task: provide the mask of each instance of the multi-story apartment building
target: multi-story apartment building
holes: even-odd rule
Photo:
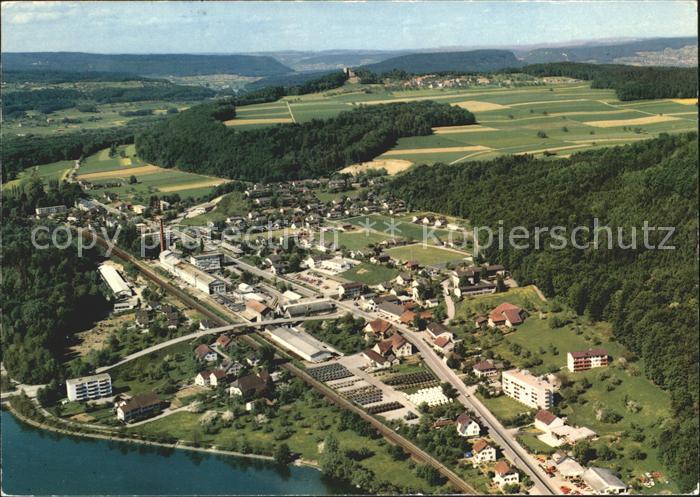
[[[598,348],[599,349],[591,349],[580,351],[568,352],[567,357],[567,366],[570,372],[577,372],[599,367],[604,367],[608,365],[608,354],[606,350]]]
[[[95,375],[76,378],[66,380],[66,384],[68,399],[72,401],[80,401],[100,398],[112,395],[112,387],[110,374],[104,373]]]
[[[553,406],[553,401],[554,391],[553,386],[549,383],[532,375],[528,371],[515,369],[503,372],[502,377],[502,389],[505,394],[518,401],[533,408],[548,409]]]

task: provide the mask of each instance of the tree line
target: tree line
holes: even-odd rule
[[[535,227],[564,226],[568,235],[577,225],[590,228],[589,234],[579,233],[578,243],[593,242],[594,219],[612,229],[613,248],[608,249],[609,232],[598,231],[599,249],[578,250],[570,242],[565,249],[555,250],[544,238],[538,251],[531,237],[529,247],[519,249],[506,242],[502,251],[495,244],[482,255],[489,262],[505,264],[521,284],[535,283],[547,296],[560,296],[578,313],[612,323],[614,336],[643,361],[646,377],[670,392],[674,417],[658,441],[662,458],[683,491],[693,488],[697,482],[698,434],[698,276],[697,271],[698,189],[698,141],[696,133],[672,136],[666,135],[632,145],[582,153],[558,161],[534,159],[530,156],[509,156],[490,161],[456,165],[423,166],[397,178],[385,188],[405,200],[413,210],[431,210],[470,219],[474,226],[496,226],[501,219],[506,233],[514,226],[524,226],[532,234]],[[674,250],[644,250],[642,228],[645,221],[651,226],[673,226],[676,230],[668,244],[676,246]],[[623,228],[623,246],[631,244],[633,226],[637,229],[638,250],[622,249],[618,240],[618,227]],[[648,236],[649,245],[658,246],[667,233],[653,230]]]
[[[175,116],[162,124],[140,132],[136,137],[137,154],[144,160],[168,167],[223,177],[253,181],[276,181],[325,176],[349,164],[370,160],[394,146],[400,137],[430,135],[433,127],[471,124],[475,122],[474,115],[464,109],[428,101],[357,107],[353,110],[344,112],[333,118],[247,131],[237,131],[227,128],[221,121],[235,116],[235,103],[231,99],[194,107]]]
[[[143,82],[142,86],[136,87],[107,87],[76,89],[62,88],[49,88],[29,90],[19,90],[4,92],[2,104],[3,111],[6,117],[19,117],[32,110],[46,114],[63,109],[76,107],[81,105],[119,103],[150,101],[181,101],[204,100],[215,96],[216,92],[210,89],[198,86],[185,86],[164,82]]]
[[[549,76],[560,76],[592,81],[592,88],[605,89],[614,89],[618,98],[623,101],[646,99],[673,98],[688,98],[697,97],[698,91],[697,68],[661,67],[648,67],[617,65],[603,65],[567,62],[535,64],[512,70],[540,77]]]

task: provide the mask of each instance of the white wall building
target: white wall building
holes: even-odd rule
[[[104,373],[100,374],[70,379],[66,380],[66,384],[68,399],[72,401],[80,401],[100,398],[112,395],[112,387],[110,374]]]
[[[221,252],[204,252],[199,254],[194,254],[190,256],[190,263],[199,269],[206,271],[216,271],[221,269],[221,264],[223,256]]]
[[[502,388],[504,393],[514,399],[530,407],[534,408],[547,409],[553,406],[554,389],[551,384],[532,375],[528,372],[515,369],[503,372],[502,377]]]
[[[167,250],[160,253],[159,259],[164,268],[168,270],[170,273],[186,282],[188,284],[208,294],[224,293],[226,290],[225,283],[190,264],[184,261],[171,251]]]
[[[325,344],[304,331],[279,327],[268,331],[267,332],[271,339],[286,349],[292,352],[308,362],[321,362],[330,359],[335,351]]]
[[[125,299],[131,297],[132,291],[128,284],[115,268],[115,267],[109,264],[101,264],[98,269],[102,278],[109,287],[117,299]]]

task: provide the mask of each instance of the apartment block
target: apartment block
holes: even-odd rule
[[[599,367],[606,367],[608,364],[608,352],[603,349],[587,349],[589,350],[568,352],[567,357],[567,366],[570,372],[577,372]]]
[[[515,369],[503,372],[502,377],[502,388],[504,393],[510,397],[532,408],[547,409],[551,408],[553,404],[554,389],[551,384],[532,375],[528,371]]]
[[[66,380],[66,384],[68,399],[72,401],[79,401],[95,399],[112,395],[112,389],[111,378],[108,373],[101,374],[70,379]]]

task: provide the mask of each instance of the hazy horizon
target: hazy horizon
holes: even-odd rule
[[[688,1],[648,1],[641,10],[638,3],[622,1],[546,2],[425,2],[40,2],[6,2],[2,4],[2,52],[78,52],[112,54],[165,54],[169,53],[220,54],[279,52],[442,50],[493,48],[514,49],[541,46],[562,46],[591,43],[622,42],[640,39],[696,36],[697,14],[696,3]]]

